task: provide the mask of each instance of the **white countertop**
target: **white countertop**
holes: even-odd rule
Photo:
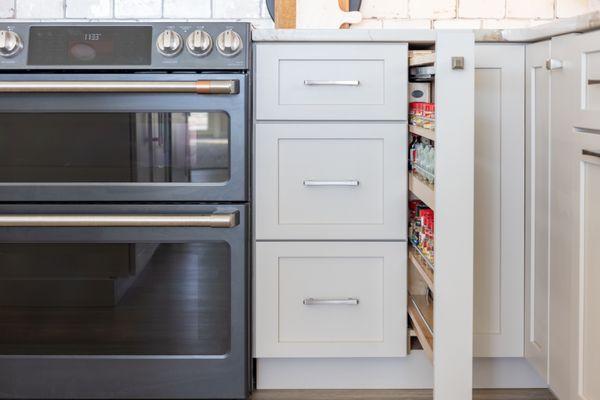
[[[388,42],[430,43],[435,41],[436,30],[418,29],[304,29],[255,29],[252,35],[253,41],[264,42]],[[576,17],[557,20],[553,22],[529,28],[497,30],[475,30],[476,41],[483,42],[533,42],[546,39],[558,35],[576,32],[583,32],[600,28],[600,11]]]
[[[253,41],[266,42],[313,42],[317,41],[332,42],[434,42],[436,35],[435,30],[419,29],[258,29],[253,31],[252,36]]]

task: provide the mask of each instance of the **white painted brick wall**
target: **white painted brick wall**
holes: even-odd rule
[[[13,18],[15,15],[15,0],[0,0],[0,18]]]
[[[365,20],[353,28],[480,28],[504,28],[532,26],[558,18],[565,18],[600,9],[600,0],[363,0],[362,10]],[[274,25],[270,20],[263,0],[0,0],[0,19],[61,19],[66,18],[89,19],[157,19],[161,18],[182,19],[238,19],[252,21],[258,28],[269,28]]]
[[[16,7],[15,11],[18,18],[22,18],[26,19],[37,18],[49,19],[62,18],[64,17],[64,0],[16,0]]]
[[[261,12],[261,2],[264,0],[238,0],[234,1],[226,0],[213,0],[213,18],[224,19],[230,18],[237,19],[245,19],[260,18]]]
[[[65,7],[65,12],[66,18],[111,18],[113,15],[113,0],[66,0]]]
[[[506,15],[509,18],[519,18],[542,19],[547,19],[554,18],[555,14],[555,0],[507,0],[506,5],[507,10]],[[572,2],[576,0],[568,0]]]
[[[115,18],[162,18],[162,0],[114,0],[114,14]],[[27,1],[29,0],[22,0]]]
[[[505,17],[506,9],[506,0],[460,0],[459,5],[458,14],[460,18],[492,18],[501,19]]]
[[[211,18],[212,15],[211,0],[164,0],[163,7],[163,17],[168,18]]]
[[[582,14],[591,11],[593,7],[593,1],[585,0],[556,0],[556,16],[560,18],[570,17]],[[600,9],[600,0],[598,0],[596,7]]]
[[[390,0],[386,1],[378,0],[362,0],[361,10],[364,18],[379,18],[383,19],[406,18],[408,17],[408,0]]]
[[[419,19],[446,19],[455,18],[457,10],[458,0],[409,0],[409,14],[410,18]]]

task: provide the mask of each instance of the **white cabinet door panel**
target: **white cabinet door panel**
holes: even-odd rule
[[[549,382],[552,389],[560,399],[575,400],[600,400],[598,385],[598,318],[600,307],[595,293],[598,289],[598,258],[595,252],[598,245],[598,225],[595,221],[598,214],[597,180],[598,176],[596,157],[581,155],[584,150],[595,151],[600,148],[600,114],[594,97],[597,55],[600,50],[600,31],[584,34],[563,35],[552,39],[551,57],[562,62],[562,68],[551,71],[551,154],[550,243],[550,291]]]
[[[600,381],[599,377],[600,365],[600,210],[600,148],[593,156],[582,156],[581,171],[581,215],[580,262],[579,281],[580,285],[579,308],[579,327],[580,331],[579,340],[579,373],[578,392],[581,400],[600,400]]]
[[[481,44],[476,46],[475,97],[475,293],[474,307],[475,357],[523,357],[524,313],[524,111],[524,45]]]
[[[550,146],[550,71],[546,69],[545,62],[550,56],[550,42],[546,41],[528,45],[526,49],[526,201],[525,312],[525,356],[547,382],[548,367],[549,281],[549,204]]]

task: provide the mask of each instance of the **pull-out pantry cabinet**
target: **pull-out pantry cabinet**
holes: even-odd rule
[[[472,378],[473,320],[474,75],[474,41],[472,32],[357,31],[273,31],[258,33],[255,51],[254,202],[254,356],[257,360],[257,387],[264,388],[413,388],[434,386],[436,400],[471,399]],[[434,68],[436,114],[435,141],[435,188],[425,184],[408,171],[408,112],[409,49],[435,49],[435,53],[425,66]],[[424,264],[408,241],[408,202],[419,198],[435,209],[435,271],[425,274],[433,300],[408,291],[420,286],[410,282]],[[410,337],[415,333],[434,362],[428,361],[424,351],[412,349]],[[426,132],[410,126],[410,138]]]

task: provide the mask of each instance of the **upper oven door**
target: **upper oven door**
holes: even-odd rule
[[[245,201],[247,197],[246,177],[247,107],[247,76],[243,74],[155,74],[0,74],[0,202],[133,201]]]

